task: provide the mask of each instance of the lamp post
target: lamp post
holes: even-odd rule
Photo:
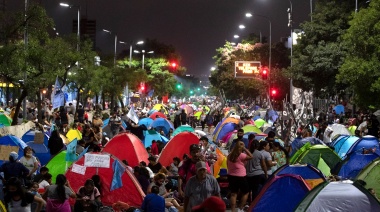
[[[292,20],[292,4],[291,0],[289,0],[290,6],[290,8],[288,8],[288,27],[290,27],[290,37],[291,41],[290,46],[291,55],[290,60],[290,65],[292,68],[293,52],[293,43]],[[293,97],[293,80],[291,75],[290,82],[290,87],[289,100],[291,106],[293,103],[292,99]]]
[[[131,68],[132,56],[132,50],[134,42],[130,42],[130,48],[129,63],[129,68]],[[144,44],[144,41],[139,41],[135,43],[135,45],[139,45]],[[127,45],[126,44],[128,43],[121,41],[119,41],[119,43]]]
[[[154,52],[155,51],[151,51],[147,52],[144,50],[141,51],[142,54],[142,69],[144,69],[144,63],[145,57],[145,53],[149,54],[153,54]],[[137,50],[134,50],[134,52],[139,54],[141,52]]]
[[[260,38],[259,36],[260,42],[261,44],[262,42],[262,34],[261,30],[259,30],[259,34]],[[245,26],[241,24],[240,26],[239,24],[239,29],[245,29],[246,27]],[[257,28],[256,27],[256,29],[257,29]]]
[[[270,86],[270,76],[272,71],[271,68],[271,47],[272,39],[271,34],[272,36],[271,30],[272,32],[271,23],[271,19],[270,21],[269,17],[257,14],[246,13],[246,17],[250,18],[251,17],[254,15],[265,19],[269,22],[269,35],[270,33],[269,38],[269,63],[268,61],[269,65],[268,64],[269,68],[269,74],[268,78],[269,82],[269,88]]]
[[[80,47],[80,6],[78,5],[70,5],[66,3],[60,3],[60,6],[65,7],[74,8],[72,7],[77,7],[77,17],[78,15],[77,20],[78,18],[77,23],[77,37],[78,41],[77,46],[77,51],[79,51]]]
[[[114,43],[114,67],[116,67],[116,63],[117,51],[117,34],[115,34]],[[107,33],[112,34],[112,32],[108,30],[104,29],[102,30]]]

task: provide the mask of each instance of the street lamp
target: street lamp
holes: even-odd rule
[[[270,73],[272,72],[271,65],[271,43],[272,38],[271,33],[272,35],[271,30],[272,32],[271,27],[271,22],[269,18],[269,17],[257,14],[246,13],[246,17],[250,18],[251,17],[254,15],[265,19],[269,22],[269,35],[270,33],[269,38],[269,85],[270,83]]]
[[[260,43],[262,43],[262,33],[260,29],[259,31],[260,35],[259,33],[260,39]],[[247,28],[243,25],[239,25],[239,29],[244,29]],[[256,27],[256,29],[257,29],[257,28]]]
[[[149,54],[153,54],[154,52],[155,51],[151,51],[147,52],[144,50],[141,51],[142,55],[142,69],[144,69],[144,63],[145,57],[145,53]],[[136,50],[134,50],[134,53],[138,53],[139,55],[140,51]]]
[[[116,62],[117,50],[117,35],[115,32],[115,39],[114,43],[115,41],[114,46],[114,66],[116,66]],[[112,34],[112,32],[108,30],[104,29],[102,30],[107,33]]]
[[[290,6],[287,11],[288,13],[288,27],[290,27],[290,32],[291,34],[290,39],[291,41],[290,46],[291,54],[290,61],[290,65],[292,68],[293,56],[293,43],[292,20],[292,4],[291,0],[289,0]],[[290,80],[290,86],[289,101],[292,106],[293,103],[292,99],[293,97],[293,80],[291,75]]]
[[[131,68],[132,56],[132,52],[133,44],[137,45],[141,45],[144,44],[144,41],[139,41],[135,43],[134,42],[130,42],[130,48],[129,63],[129,68]],[[127,45],[126,44],[128,43],[121,41],[119,41],[119,43]]]
[[[77,37],[78,41],[77,46],[77,51],[79,51],[80,45],[80,9],[81,9],[79,5],[70,5],[66,3],[60,3],[60,6],[65,7],[74,8],[74,7],[78,8],[77,13],[77,17],[78,15],[77,20],[78,18],[77,23]]]

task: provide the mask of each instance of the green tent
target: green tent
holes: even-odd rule
[[[374,160],[369,164],[361,170],[361,171],[356,178],[356,180],[362,180],[366,182],[366,184],[365,188],[373,188],[375,191],[377,198],[380,198],[380,158],[378,158]]]
[[[259,134],[263,133],[262,132],[258,127],[250,124],[247,124],[249,125],[245,125],[245,126],[241,128],[244,130],[244,133],[248,133],[251,132]]]
[[[264,124],[268,123],[266,121],[260,118],[261,119],[258,119],[254,121],[256,126],[259,128],[261,128]]]
[[[12,120],[9,116],[3,113],[0,113],[0,124],[4,126],[11,126]]]
[[[176,128],[174,132],[173,131],[173,136],[174,136],[182,132],[194,132],[194,129],[189,125],[181,125],[180,127]]]
[[[311,146],[310,143],[307,143],[293,155],[290,160],[290,164],[294,164],[298,163],[303,164],[310,164],[316,167],[321,170],[322,173],[326,176],[332,175],[331,174],[330,170],[334,168],[340,161],[341,163],[341,158],[331,149],[327,146],[323,145],[317,145]]]
[[[61,151],[50,160],[46,165],[46,166],[49,170],[49,172],[52,176],[52,182],[54,185],[56,178],[56,176],[59,174],[65,174],[66,171],[68,167],[70,167],[73,162],[69,161],[67,163],[65,159],[66,155],[66,151]]]

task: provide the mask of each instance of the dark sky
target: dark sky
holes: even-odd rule
[[[216,54],[215,49],[222,46],[227,41],[239,41],[233,38],[233,34],[247,35],[251,32],[257,33],[261,30],[263,36],[269,36],[269,24],[267,20],[258,17],[246,18],[244,13],[249,12],[267,16],[272,21],[272,43],[280,41],[280,37],[289,36],[290,30],[287,26],[288,20],[287,9],[289,5],[289,0],[37,0],[44,5],[49,16],[53,18],[57,29],[60,34],[66,34],[71,33],[72,19],[76,19],[77,13],[75,9],[64,8],[59,6],[60,1],[70,4],[81,5],[81,15],[87,14],[88,19],[97,19],[97,47],[106,52],[112,53],[114,49],[114,37],[102,32],[103,28],[117,33],[119,40],[124,41],[139,40],[147,38],[154,39],[164,43],[173,45],[182,58],[181,65],[187,67],[187,74],[208,75],[214,63],[212,57]],[[304,21],[309,20],[310,0],[292,0],[294,28]],[[22,7],[24,0],[9,0],[8,7]],[[238,24],[243,24],[247,27],[244,31],[238,28]],[[122,45],[118,45],[118,52],[128,47]]]

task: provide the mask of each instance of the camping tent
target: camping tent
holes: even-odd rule
[[[74,139],[81,140],[82,138],[82,133],[77,129],[71,129],[67,132],[66,136],[70,142],[74,140]]]
[[[233,123],[226,123],[220,127],[218,132],[213,136],[213,140],[215,141],[219,141],[220,140],[226,135],[227,135],[227,133],[234,131],[237,126],[237,124]]]
[[[312,190],[302,201],[298,206],[295,211],[298,212],[331,211],[356,211],[367,212],[380,211],[380,204],[378,200],[367,191],[367,190],[357,183],[352,183],[350,180],[345,182],[328,182],[321,184],[317,187]]]
[[[285,174],[283,175],[279,175],[272,178],[267,182],[261,190],[259,194],[252,203],[248,211],[257,212],[255,211],[266,212],[266,211],[271,212],[294,211],[294,209],[302,200],[306,196],[310,189],[304,180],[298,175]]]
[[[361,170],[361,172],[357,175],[356,179],[365,181],[366,183],[365,187],[367,188],[371,188],[375,189],[376,194],[379,199],[380,197],[380,182],[379,184],[380,178],[380,158],[377,158]]]
[[[337,135],[341,134],[342,135],[350,135],[350,133],[346,127],[344,125],[340,124],[333,124],[328,127],[329,129],[324,132],[324,137],[323,141],[326,143],[331,143],[333,138]]]
[[[176,157],[182,158],[184,154],[186,154],[190,155],[190,153],[189,148],[191,144],[199,144],[199,140],[197,136],[194,134],[190,132],[182,132],[173,137],[166,145],[162,151],[159,157],[158,162],[160,162],[164,167],[168,166],[173,162],[173,158]]]
[[[46,164],[50,160],[51,154],[50,156],[50,151],[48,148],[48,143],[49,137],[46,133],[40,132],[34,130],[30,130],[22,136],[22,140],[30,147],[34,150],[35,154],[35,155],[39,160],[42,166]],[[39,139],[43,139],[44,140],[40,140],[44,143],[40,143]],[[36,136],[37,133],[37,138]]]
[[[63,151],[61,151],[52,158],[51,159],[46,165],[46,166],[49,170],[49,172],[52,176],[52,182],[54,185],[56,178],[56,176],[59,174],[64,174],[69,166],[74,162],[68,161],[66,162],[65,158],[66,156],[66,150]]]
[[[120,160],[127,160],[130,166],[133,167],[139,165],[139,162],[144,161],[148,164],[148,158],[149,156],[144,146],[144,145],[134,134],[130,133],[121,133],[112,138],[104,147],[105,148],[101,151],[104,152],[109,153],[113,155],[119,159]]]
[[[182,125],[178,127],[177,127],[173,133],[172,135],[174,136],[182,132],[194,132],[194,128],[193,128],[189,125]]]
[[[326,182],[326,180],[322,172],[313,166],[309,164],[305,165],[300,164],[297,164],[293,165],[286,165],[282,166],[276,170],[273,174],[275,176],[279,175],[286,174],[298,175],[302,177],[311,189],[315,187],[321,183]]]
[[[332,144],[333,148],[334,146],[334,151],[342,158],[345,156],[351,147],[359,138],[355,136],[350,136],[346,135],[348,136],[342,136],[338,141],[338,139],[334,142]]]
[[[154,140],[159,141],[163,141],[161,142],[167,143],[168,139],[165,137],[159,134],[157,131],[153,130],[147,130],[145,131],[144,132],[144,146],[146,147],[150,147],[152,145],[152,141]]]
[[[19,156],[19,160],[23,155],[24,153],[23,149],[28,145],[26,143],[19,138],[15,136],[11,135],[7,135],[0,138],[0,166],[4,161],[8,161],[9,159],[9,153],[13,151],[17,152]]]
[[[364,136],[356,141],[350,148],[347,152],[347,154],[351,154],[349,153],[354,152],[363,149],[370,149],[374,151],[380,155],[379,142],[379,141],[376,137],[372,136]]]
[[[303,164],[311,164],[321,170],[322,172],[325,176],[329,176],[330,174],[330,170],[334,168],[341,160],[340,158],[333,150],[326,146],[322,145],[317,145],[311,146],[310,143],[307,143],[293,155],[290,160],[290,164],[294,164],[298,163]]]
[[[79,188],[84,185],[85,181],[95,175],[99,175],[102,183],[102,198],[101,198],[103,205],[109,206],[118,201],[125,202],[132,206],[141,206],[144,196],[144,194],[138,182],[132,173],[125,168],[127,167],[115,157],[105,153],[86,153],[85,156],[76,161],[67,171],[65,175],[74,191],[78,191]],[[119,173],[122,175],[116,178],[115,172],[118,173],[118,171],[113,169],[113,164],[116,160],[123,169]],[[113,190],[111,188],[113,180],[116,180],[121,179],[122,186]]]

